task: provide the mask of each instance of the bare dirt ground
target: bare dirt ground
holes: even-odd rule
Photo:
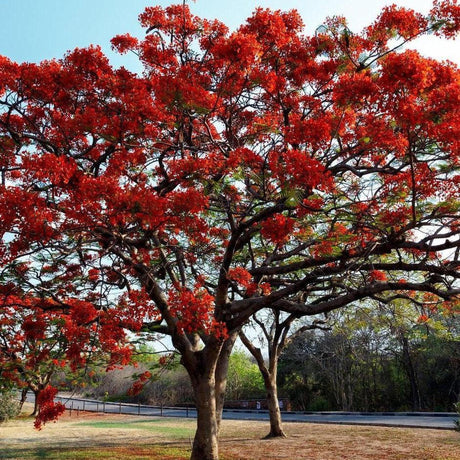
[[[296,423],[284,424],[288,437],[284,439],[262,439],[267,432],[267,422],[232,421],[224,420],[220,448],[222,458],[226,460],[295,460],[299,459],[330,460],[344,459],[359,460],[460,460],[460,433],[448,430],[374,427]],[[0,426],[0,459],[61,458],[57,455],[47,455],[49,451],[89,449],[108,450],[115,453],[99,458],[149,458],[149,454],[141,455],[142,447],[147,444],[159,446],[171,454],[156,454],[150,458],[163,459],[187,459],[196,422],[191,419],[173,419],[85,413],[74,411],[71,416],[67,413],[58,422],[49,424],[41,431],[34,430],[32,418],[15,419]],[[137,452],[136,456],[126,457],[121,454],[121,448],[132,453]],[[85,458],[84,451],[80,456],[62,458],[94,459],[94,454]]]

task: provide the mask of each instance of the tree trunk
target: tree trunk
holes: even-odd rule
[[[412,410],[417,411],[421,409],[421,400],[420,393],[415,370],[413,364],[410,352],[410,346],[407,337],[403,335],[402,337],[403,359],[404,366],[410,383],[411,394],[412,404]]]
[[[38,415],[39,408],[38,403],[38,398],[41,390],[39,389],[37,390],[33,390],[34,396],[34,409],[31,415],[31,416],[35,416]]]
[[[255,347],[242,331],[240,337],[243,343],[249,351],[255,358],[262,375],[266,392],[267,405],[269,410],[270,422],[270,431],[266,438],[277,437],[286,437],[286,436],[282,428],[282,423],[277,392],[277,369],[280,350],[284,347],[278,347],[278,342],[271,341],[269,344],[269,366],[267,367],[260,349]]]
[[[22,411],[23,406],[27,398],[27,396],[28,388],[25,388],[21,390],[21,398],[19,404],[19,410]]]
[[[198,383],[193,384],[197,414],[197,427],[193,444],[191,460],[218,460],[218,427],[216,405],[215,378],[201,378]]]
[[[238,332],[234,332],[224,343],[217,362],[215,374],[216,402],[216,409],[218,432],[219,435],[225,398],[225,394],[227,382],[228,370],[230,356],[235,342],[238,336]]]
[[[281,414],[279,406],[277,390],[277,383],[276,372],[274,373],[270,373],[264,376],[264,382],[266,391],[267,399],[267,403],[269,412],[270,422],[270,433],[265,437],[269,438],[274,437],[286,437],[282,427],[282,423]]]
[[[182,361],[190,377],[193,389],[197,414],[197,427],[192,448],[191,460],[218,460],[218,436],[225,391],[229,356],[237,335],[235,334],[223,343],[210,340],[203,350],[189,354],[182,355]]]

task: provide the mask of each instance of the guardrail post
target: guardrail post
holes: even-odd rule
[[[140,407],[141,407],[140,403],[138,403],[138,415],[140,415]]]
[[[160,409],[160,416],[163,416],[163,406],[161,402]]]
[[[104,400],[103,405],[103,413],[105,413],[105,408],[106,404]]]
[[[85,401],[83,401],[83,409],[81,410],[85,411]]]
[[[121,401],[119,404],[119,414],[121,414]]]
[[[187,405],[186,407],[186,418],[190,417],[189,416],[189,409]]]

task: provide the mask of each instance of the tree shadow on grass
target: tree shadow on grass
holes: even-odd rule
[[[51,449],[42,447],[44,448],[35,448],[31,449],[21,448],[10,448],[2,449],[1,458],[2,460],[5,459],[17,460],[21,459],[57,459],[61,449]]]
[[[190,455],[190,451],[185,444],[181,445],[170,443],[162,443],[154,445],[126,446],[113,445],[105,446],[94,446],[85,448],[80,445],[76,448],[50,448],[42,447],[29,449],[23,448],[8,448],[3,450],[0,457],[3,460],[38,460],[42,459],[49,460],[96,460],[100,459],[137,460],[156,458],[176,460],[188,459]]]

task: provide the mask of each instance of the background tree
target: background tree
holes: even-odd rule
[[[38,415],[40,396],[50,382],[53,375],[62,367],[66,366],[67,359],[72,359],[72,350],[78,345],[63,333],[65,321],[72,322],[77,327],[70,315],[63,315],[61,311],[48,311],[42,299],[30,296],[23,296],[22,290],[18,289],[18,283],[9,282],[2,285],[2,319],[0,323],[0,384],[7,387],[13,385],[21,390],[22,394],[20,404],[21,409],[26,399],[27,392],[32,391],[35,397],[34,408],[32,415]],[[17,272],[22,272],[23,266],[14,267]],[[77,364],[74,360],[72,367],[76,369]]]
[[[415,410],[451,411],[453,403],[458,400],[460,389],[459,368],[460,344],[458,340],[458,317],[430,311],[425,319],[413,305],[376,305],[374,301],[348,308],[345,312],[331,314],[336,317],[331,331],[314,333],[313,331],[296,338],[287,348],[280,358],[279,380],[283,392],[290,397],[293,407],[299,410],[338,410],[373,411],[414,410],[411,377],[406,369],[404,345],[394,333],[395,324],[399,328],[403,324],[411,355],[413,373],[416,377],[420,403]],[[394,318],[387,310],[393,310]]]
[[[286,437],[283,428],[278,396],[278,386],[277,382],[278,366],[278,361],[281,354],[285,348],[293,339],[308,330],[321,328],[325,321],[319,320],[315,320],[310,324],[299,324],[298,317],[294,314],[282,314],[282,312],[269,310],[264,316],[260,316],[255,313],[251,319],[251,323],[255,327],[255,331],[259,333],[260,341],[266,350],[259,348],[252,338],[249,338],[242,329],[238,335],[242,342],[254,358],[262,375],[266,394],[267,406],[269,411],[270,423],[270,430],[267,437]]]
[[[77,377],[77,373],[85,375],[88,363],[104,359],[107,367],[127,362],[125,343],[120,346],[120,340],[111,334],[107,335],[104,330],[121,319],[111,314],[105,322],[94,306],[99,296],[90,291],[92,282],[88,285],[80,266],[76,264],[69,264],[65,257],[53,259],[54,253],[50,247],[45,250],[46,260],[29,253],[27,262],[21,259],[13,261],[0,275],[2,282],[0,289],[1,296],[0,347],[0,382],[7,386],[13,384],[22,390],[21,405],[25,400],[27,390],[33,391],[35,398],[33,415],[37,415],[37,426],[46,421],[48,414],[54,417],[64,410],[63,405],[54,405],[52,401],[42,398],[42,393],[49,395],[54,394],[54,389],[47,389],[54,375],[64,368],[72,379]],[[40,408],[40,401],[47,405],[49,410],[45,411]]]
[[[411,409],[416,411],[428,406],[436,407],[434,394],[443,386],[443,375],[450,374],[447,378],[450,387],[445,394],[450,396],[458,394],[458,366],[455,362],[460,352],[460,345],[458,341],[458,319],[447,312],[433,307],[431,294],[425,293],[415,305],[409,303],[404,299],[385,299],[379,298],[379,321],[384,323],[389,333],[388,347],[395,355],[400,362],[403,368],[410,386]],[[445,347],[444,351],[440,353],[439,346]],[[430,403],[428,400],[428,393],[433,399]],[[426,380],[433,381],[427,385]],[[437,378],[440,379],[434,384]]]
[[[328,312],[383,292],[431,292],[446,309],[458,292],[458,208],[459,70],[452,64],[428,60],[414,51],[395,52],[404,43],[431,31],[452,38],[460,28],[460,7],[453,1],[436,1],[428,17],[403,8],[389,7],[361,34],[351,34],[343,18],[331,18],[312,38],[302,34],[302,21],[294,11],[285,13],[259,9],[233,34],[219,21],[203,20],[192,15],[186,5],[147,8],[139,17],[148,34],[141,40],[126,34],[112,39],[119,52],[134,51],[145,68],[142,76],[111,67],[97,46],[73,51],[62,59],[35,64],[17,64],[0,57],[0,169],[1,273],[9,273],[18,262],[24,264],[23,281],[29,286],[22,296],[40,297],[64,314],[79,312],[86,316],[80,327],[94,329],[101,347],[118,363],[129,360],[127,329],[168,333],[191,379],[198,416],[191,459],[214,460],[218,459],[218,433],[230,353],[240,329],[253,314],[266,308],[303,316]],[[52,289],[38,276],[49,257],[73,268]]]

